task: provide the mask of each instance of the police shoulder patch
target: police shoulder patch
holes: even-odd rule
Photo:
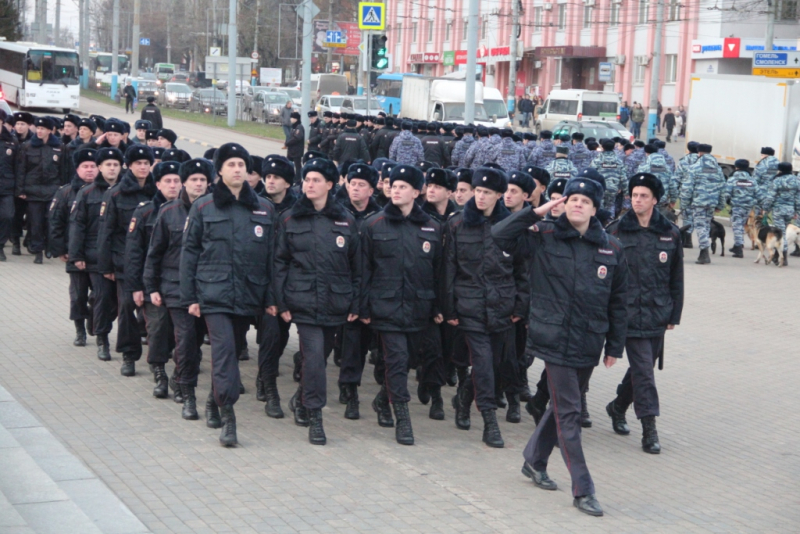
[[[99,215],[102,217],[104,215],[106,208],[106,203],[105,201],[101,203],[100,211]]]
[[[136,226],[136,219],[137,218],[133,217],[130,222],[129,228],[129,232],[133,232]]]

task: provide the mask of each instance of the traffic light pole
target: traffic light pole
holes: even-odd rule
[[[366,90],[366,105],[367,115],[369,115],[370,111],[371,83],[372,63],[372,34],[371,30],[366,32],[367,38],[367,68],[365,88]]]

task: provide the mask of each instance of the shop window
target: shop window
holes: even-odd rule
[[[564,30],[566,26],[566,18],[567,4],[559,4],[558,7],[558,27],[557,25],[558,30]]]

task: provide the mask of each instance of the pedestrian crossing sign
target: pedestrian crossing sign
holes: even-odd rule
[[[384,3],[368,2],[359,2],[359,29],[364,30],[385,30],[385,18],[386,12]]]

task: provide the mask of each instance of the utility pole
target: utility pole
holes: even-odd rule
[[[60,20],[61,4],[61,0],[56,0],[55,20],[53,30],[53,37],[55,46],[61,46],[60,37]]]
[[[79,52],[81,64],[83,67],[83,73],[81,77],[81,87],[85,90],[88,86],[88,73],[89,67],[86,49],[86,43],[83,12],[86,4],[88,0],[79,0],[79,34],[78,38],[79,42]]]
[[[660,66],[662,43],[663,12],[664,8],[663,0],[658,0],[657,3],[655,36],[654,41],[653,56],[651,66],[651,82],[649,106],[648,135],[648,139],[655,138],[658,121],[657,109],[658,105],[660,81]]]
[[[40,44],[47,44],[47,0],[38,0],[38,12],[37,16],[39,20],[38,30],[39,29],[37,40]]]
[[[237,45],[237,0],[229,0],[228,44],[228,104],[227,123],[229,127],[234,127],[236,123],[236,67]]]
[[[258,48],[259,26],[259,20],[260,8],[261,0],[257,0],[256,2],[255,23],[254,38],[253,51],[254,55],[258,53]]]
[[[512,21],[509,52],[510,56],[509,69],[508,95],[507,100],[508,112],[515,112],[516,98],[516,82],[517,72],[516,68],[517,64],[517,56],[518,40],[520,33],[519,23],[520,11],[520,0],[512,0]]]
[[[312,26],[312,21],[314,14],[312,10],[314,7],[312,0],[305,0],[302,4],[298,6],[298,14],[302,8],[303,27],[302,28],[302,68],[301,83],[302,98],[301,109],[308,111],[311,103],[310,94],[311,61],[312,51],[312,43],[314,36]],[[304,145],[308,141],[309,133],[309,119],[306,113],[301,113],[301,120],[305,134]]]
[[[329,23],[328,30],[332,32],[334,28],[333,13],[333,7],[334,3],[333,0],[329,0],[329,8],[328,17]],[[326,72],[332,72],[332,64],[333,48],[329,47],[327,51],[326,64]]]
[[[139,74],[139,52],[140,30],[141,0],[134,0],[134,7],[133,22],[131,34],[132,45],[131,70],[131,77],[135,79]]]
[[[467,124],[474,122],[475,112],[475,91],[476,63],[478,32],[479,0],[469,0],[468,9],[467,44],[467,64],[465,82],[465,102],[464,123]]]
[[[172,6],[170,5],[167,10],[167,43],[166,47],[167,51],[167,63],[172,63],[171,58],[171,10]]]
[[[774,32],[775,18],[775,13],[777,1],[775,0],[767,0],[768,8],[768,15],[764,51],[773,51]]]
[[[112,17],[113,21],[112,44],[112,67],[111,90],[112,99],[117,94],[118,88],[119,64],[119,28],[120,6],[120,0],[114,0]]]

